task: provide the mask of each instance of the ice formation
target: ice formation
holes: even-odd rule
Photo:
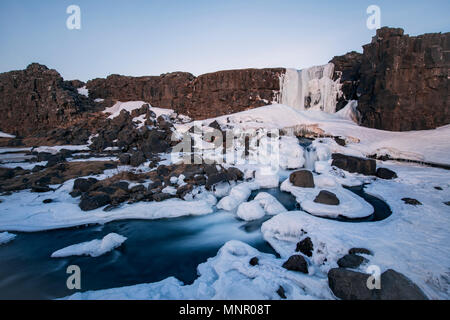
[[[287,69],[285,74],[280,79],[280,103],[290,106],[298,110],[308,110],[306,109],[321,110],[333,114],[336,110],[337,97],[341,94],[339,80],[333,81],[334,64],[330,63],[320,66],[316,66],[301,70],[291,69]]]
[[[66,247],[55,252],[50,256],[53,258],[59,258],[77,255],[78,256],[83,255],[87,255],[93,257],[97,257],[106,253],[120,246],[127,238],[115,233],[110,233],[102,239],[97,239],[90,241],[77,244]]]
[[[17,235],[6,232],[2,232],[4,233],[0,233],[0,245],[3,244],[5,244],[13,240],[16,236]]]

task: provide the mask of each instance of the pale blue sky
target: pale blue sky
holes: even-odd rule
[[[196,75],[219,70],[253,67],[290,67],[299,68],[326,63],[335,55],[340,55],[352,50],[362,51],[361,46],[370,41],[375,31],[366,29],[366,8],[373,3],[381,7],[381,25],[405,28],[406,34],[415,35],[430,32],[450,32],[450,0],[408,1],[343,0],[339,1],[265,0],[158,0],[106,0],[0,0],[0,72],[25,68],[30,62],[39,62],[56,69],[67,79],[77,79],[86,80],[115,73],[130,75],[154,75],[174,71],[188,71]],[[66,29],[66,8],[72,4],[80,6],[82,30],[70,30]]]

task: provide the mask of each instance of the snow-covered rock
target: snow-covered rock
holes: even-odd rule
[[[256,200],[251,200],[253,201],[245,202],[239,205],[237,212],[237,216],[243,220],[247,221],[251,221],[259,219],[265,216],[265,212],[261,206],[260,202]]]
[[[76,256],[87,255],[93,257],[97,257],[109,252],[122,245],[122,243],[126,241],[127,238],[115,233],[110,233],[102,239],[98,239],[73,245],[64,248],[54,252],[51,256],[53,258],[58,258],[72,256]]]

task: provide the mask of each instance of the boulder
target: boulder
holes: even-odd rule
[[[314,200],[314,202],[329,205],[338,205],[341,203],[340,202],[336,195],[333,193],[329,191],[325,190],[321,190]]]
[[[290,178],[289,179],[292,184],[297,187],[310,188],[314,188],[314,179],[312,174],[311,171],[307,170],[300,170],[294,172],[290,174]]]
[[[73,191],[76,191],[85,192],[89,191],[92,186],[98,182],[98,180],[94,178],[89,178],[87,179],[83,178],[79,178],[74,180]]]
[[[351,156],[346,155],[338,153],[332,154],[332,165],[351,173],[359,173],[365,175],[376,175],[376,161],[373,159],[368,159]]]
[[[369,289],[367,285],[368,280],[371,275],[363,273],[357,272],[342,268],[333,268],[328,273],[328,282],[330,288],[336,297],[345,300],[426,300],[427,298],[420,288],[409,279],[402,274],[390,269],[382,273],[380,279],[380,289]]]
[[[130,164],[130,160],[131,156],[129,154],[123,153],[125,154],[120,154],[119,157],[119,162],[124,165],[126,165]]]
[[[84,211],[88,211],[96,209],[107,205],[111,203],[111,198],[109,195],[105,194],[96,194],[94,195],[87,195],[86,197],[82,197],[82,198],[79,204],[80,209]]]
[[[349,250],[349,254],[362,254],[373,255],[372,251],[368,250],[370,249],[362,248],[352,248]]]
[[[385,168],[378,168],[376,172],[376,176],[382,179],[386,179],[388,180],[397,178],[397,174],[393,171],[389,169]]]
[[[249,263],[251,266],[255,266],[259,264],[259,259],[256,257],[254,257],[250,259]]]
[[[355,268],[359,267],[362,263],[368,262],[366,261],[368,260],[361,256],[354,254],[348,254],[338,260],[337,263],[339,267],[344,268]]]
[[[138,152],[133,152],[130,157],[130,165],[134,167],[136,167],[145,162],[146,160],[144,153],[140,151],[136,151]]]
[[[404,275],[391,269],[390,269],[382,273],[381,278],[381,285],[380,296],[379,296],[381,300],[429,300],[420,288]]]
[[[423,204],[419,201],[415,199],[411,198],[408,198],[407,197],[400,199],[406,204],[417,206],[417,205],[421,205]]]
[[[308,265],[304,257],[300,255],[293,255],[282,265],[285,269],[293,271],[297,271],[308,274]]]
[[[378,298],[378,289],[370,290],[367,285],[367,281],[370,275],[368,274],[357,272],[342,268],[332,268],[328,273],[328,280],[329,286],[334,295],[339,298],[345,300],[374,300]]]
[[[310,237],[308,237],[304,239],[297,243],[296,250],[298,252],[300,252],[304,254],[309,257],[311,257],[313,252],[313,244]]]

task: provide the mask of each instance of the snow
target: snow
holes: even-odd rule
[[[261,188],[269,188],[278,187],[279,183],[279,176],[277,172],[273,172],[270,168],[266,168],[262,167],[264,168],[258,168],[255,172],[255,181],[259,186]]]
[[[259,192],[255,198],[254,197],[254,201],[258,201],[259,203],[263,208],[265,212],[269,215],[275,215],[287,211],[283,205],[273,196],[268,193],[264,192]]]
[[[139,109],[145,104],[151,105],[146,102],[142,101],[135,101],[121,102],[119,101],[111,107],[107,108],[102,112],[106,113],[110,113],[109,119],[112,119],[120,115],[121,110],[127,110],[125,111],[130,112],[136,109]],[[152,107],[150,107],[150,110],[153,111],[156,115],[157,118],[161,115],[169,115],[173,113],[173,109],[167,109]]]
[[[172,218],[190,215],[202,215],[212,213],[216,198],[210,194],[204,198],[199,198],[189,201],[178,199],[170,199],[160,202],[140,202],[132,204],[125,204],[107,213],[100,208],[85,213],[77,206],[80,200],[69,195],[72,190],[74,180],[68,180],[53,192],[38,194],[32,193],[26,190],[16,192],[11,195],[2,197],[3,201],[0,205],[0,231],[19,231],[30,232],[72,227],[89,224],[104,224],[113,221],[131,219],[149,219]],[[52,196],[53,202],[42,206],[42,200]],[[110,175],[116,174],[118,170],[111,170]],[[100,180],[105,176],[93,176]]]
[[[16,236],[17,235],[13,234],[7,232],[4,232],[0,233],[0,245],[3,244],[5,244],[13,240]]]
[[[219,251],[216,256],[199,265],[198,270],[199,277],[190,285],[185,285],[180,281],[172,277],[167,278],[159,282],[135,285],[126,287],[76,293],[63,299],[78,300],[119,300],[136,299],[143,300],[168,299],[185,300],[189,299],[200,300],[228,300],[232,299],[243,300],[281,300],[276,291],[282,286],[288,299],[333,299],[326,278],[316,278],[297,272],[288,271],[281,266],[284,261],[277,259],[272,255],[263,253],[240,241],[228,241]],[[256,266],[249,265],[249,260],[256,256],[260,263]]]
[[[382,199],[391,207],[393,214],[388,218],[379,222],[346,223],[318,218],[301,211],[284,213],[276,216],[263,224],[262,229],[264,236],[282,257],[286,257],[294,252],[296,243],[307,234],[313,241],[315,248],[312,261],[323,273],[336,266],[336,261],[352,247],[365,247],[375,253],[373,257],[365,256],[370,260],[369,264],[379,266],[383,271],[390,268],[404,274],[414,282],[432,299],[448,299],[450,292],[448,277],[450,269],[450,235],[448,231],[450,226],[450,217],[448,207],[443,202],[450,197],[449,181],[450,173],[446,170],[407,165],[389,164],[383,164],[398,173],[399,178],[395,180],[386,180],[378,179],[366,187],[366,192]],[[405,197],[417,199],[424,204],[417,207],[405,204],[401,199]],[[445,189],[439,192],[433,189],[437,184]]]
[[[374,211],[373,207],[363,199],[352,192],[345,189],[338,184],[331,186],[330,184],[331,178],[329,178],[324,181],[329,185],[326,187],[320,184],[316,178],[315,180],[316,188],[303,188],[293,186],[288,179],[283,182],[280,187],[280,190],[292,193],[296,197],[296,201],[300,204],[303,209],[309,213],[319,216],[330,217],[335,218],[339,216],[343,216],[349,218],[362,218],[372,215]],[[340,201],[339,205],[328,205],[314,202],[314,200],[321,190],[326,190],[335,194]]]
[[[241,219],[247,221],[251,221],[259,219],[265,216],[265,212],[258,201],[254,200],[249,202],[245,202],[239,205],[237,212],[237,216]]]
[[[339,114],[332,114],[315,110],[297,110],[286,105],[274,104],[229,115],[203,120],[202,123],[207,124],[215,120],[224,125],[229,121],[229,125],[241,130],[262,128],[279,129],[289,129],[295,132],[309,131],[321,135],[337,136],[346,138],[347,144],[345,148],[347,154],[359,156],[366,156],[374,154],[391,156],[397,158],[450,165],[450,125],[431,130],[400,132],[394,132],[375,129],[358,126],[355,122],[345,119]],[[188,130],[191,125],[184,124],[174,125],[181,132]],[[334,144],[331,152],[337,152],[342,151],[341,146]]]
[[[10,135],[12,134],[5,133],[1,131],[0,132],[0,138],[15,138],[15,135]]]
[[[31,152],[44,152],[53,154],[57,154],[59,152],[64,149],[74,151],[80,151],[89,150],[89,149],[88,145],[60,145],[58,146],[41,146],[34,148],[32,148]]]
[[[232,188],[229,195],[224,197],[218,202],[217,207],[218,209],[222,209],[227,211],[231,211],[235,209],[242,203],[246,201],[249,197],[252,191],[257,189],[260,187],[256,183],[252,182],[244,182]]]
[[[122,245],[122,243],[126,241],[127,238],[115,233],[110,233],[103,238],[77,244],[72,245],[56,251],[50,256],[53,258],[59,258],[71,256],[76,256],[87,255],[93,257],[97,257],[109,252]]]
[[[77,89],[78,93],[79,94],[84,96],[89,97],[89,90],[85,87],[87,86],[83,86],[83,87]]]

